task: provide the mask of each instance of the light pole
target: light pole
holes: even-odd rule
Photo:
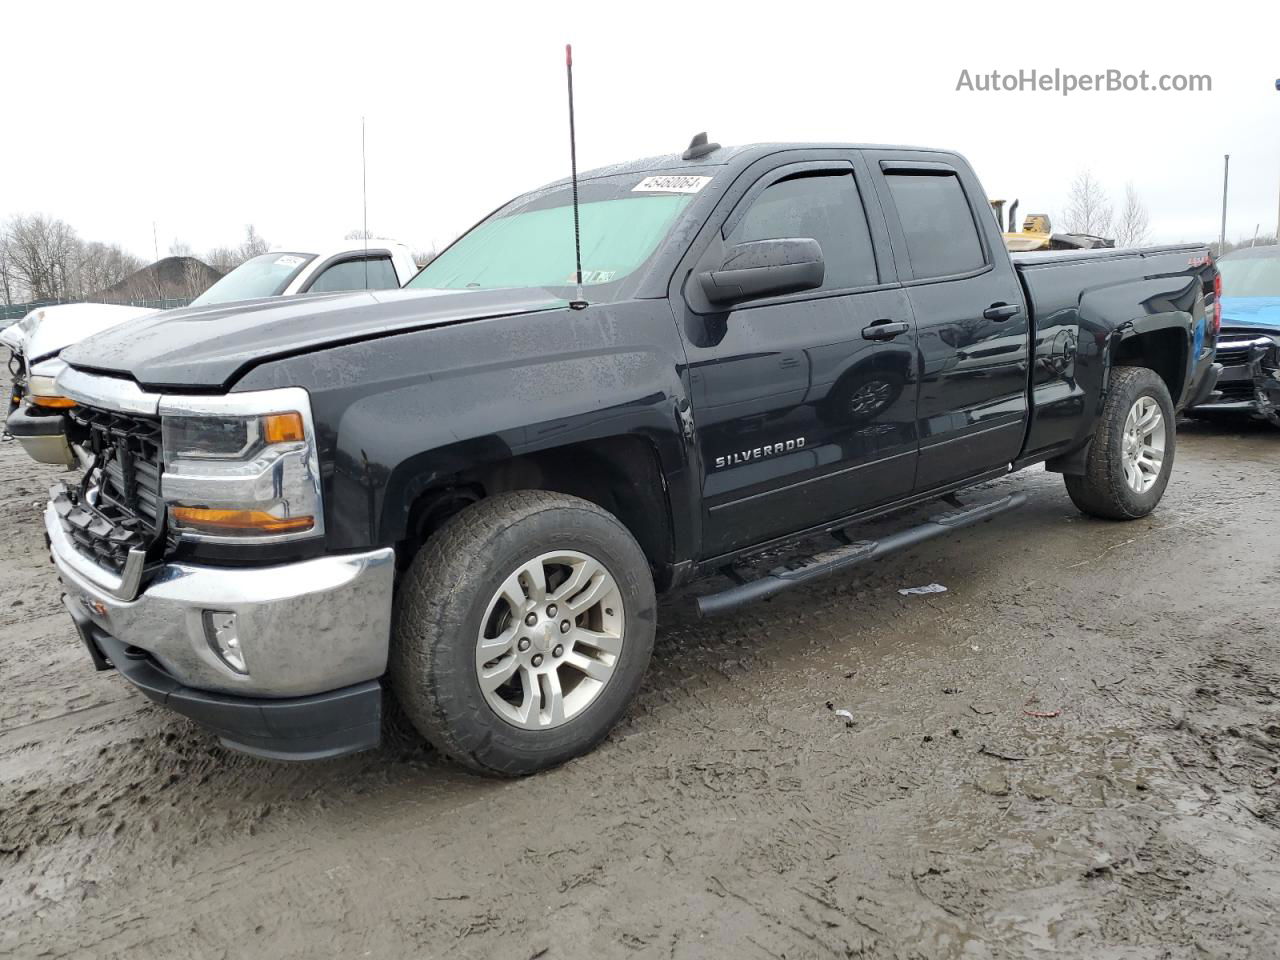
[[[1217,256],[1221,257],[1225,255],[1227,209],[1228,189],[1229,163],[1229,153],[1224,156],[1224,175],[1222,209],[1221,227],[1219,247]]]

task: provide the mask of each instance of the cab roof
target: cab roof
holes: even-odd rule
[[[800,142],[768,142],[731,146],[722,146],[697,159],[684,159],[680,153],[666,154],[608,165],[579,173],[579,180],[677,170],[689,172],[699,169],[731,167],[742,168],[763,157],[784,151],[833,149],[860,150],[922,151],[951,154],[955,151],[927,147],[856,143]],[[571,182],[567,177],[547,186],[557,186]]]

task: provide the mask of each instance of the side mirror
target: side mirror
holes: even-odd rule
[[[725,304],[821,287],[825,274],[825,265],[820,245],[816,240],[808,238],[780,238],[739,243],[729,248],[720,269],[703,272],[699,277],[702,290],[709,301],[716,304]]]

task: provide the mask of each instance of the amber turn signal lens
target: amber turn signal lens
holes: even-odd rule
[[[32,403],[42,407],[64,409],[76,406],[76,402],[69,397],[52,395],[32,395],[31,396]]]
[[[308,530],[314,525],[314,519],[311,515],[283,518],[276,517],[264,511],[247,509],[222,509],[175,506],[171,508],[172,517],[179,524],[200,530],[231,535],[236,534],[246,535],[290,533]]]
[[[294,412],[268,415],[263,418],[263,433],[265,441],[271,444],[301,441],[305,438],[301,414]]]

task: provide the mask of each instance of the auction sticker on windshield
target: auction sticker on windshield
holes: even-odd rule
[[[632,188],[632,192],[649,192],[691,194],[697,193],[712,179],[708,176],[681,175],[649,176]]]
[[[280,256],[275,262],[275,265],[292,267],[300,264],[304,261],[303,257],[291,255]]]

